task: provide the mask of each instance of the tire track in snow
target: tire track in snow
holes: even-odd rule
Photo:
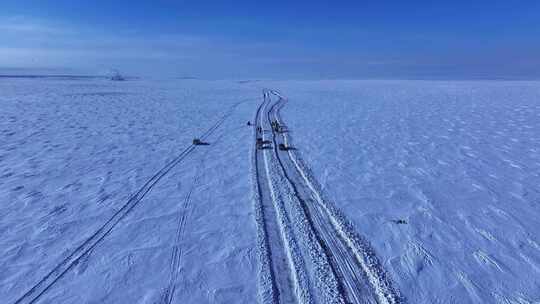
[[[254,188],[254,200],[255,218],[257,226],[257,244],[260,263],[259,275],[260,293],[260,303],[291,303],[295,302],[312,303],[308,290],[303,262],[297,253],[296,242],[290,228],[290,222],[282,203],[277,196],[269,174],[268,162],[265,152],[255,144],[252,153]],[[261,112],[268,104],[267,96],[264,92],[264,100],[258,108],[255,116],[254,131],[254,143],[259,136],[264,139],[264,122]]]
[[[183,238],[185,228],[187,221],[193,212],[193,208],[190,208],[193,194],[199,186],[199,181],[206,170],[204,168],[206,158],[210,151],[215,148],[224,135],[220,135],[216,140],[214,140],[212,145],[206,149],[200,160],[196,170],[197,170],[196,175],[185,199],[180,207],[178,220],[173,249],[171,254],[170,273],[168,284],[162,297],[160,303],[168,304],[172,303],[176,289],[176,285],[180,271],[180,264],[184,253],[180,244]]]
[[[357,303],[373,302],[384,303],[399,303],[403,301],[399,293],[392,285],[382,266],[368,243],[357,234],[351,224],[344,217],[339,210],[322,198],[321,191],[317,187],[312,174],[299,158],[293,150],[286,151],[287,158],[283,162],[276,148],[275,153],[285,175],[291,175],[287,179],[293,187],[295,193],[302,202],[301,196],[309,200],[311,204],[305,204],[313,224],[340,280],[346,291],[344,295],[350,302]],[[269,92],[279,98],[268,113],[268,120],[272,120],[270,116],[273,115],[275,121],[282,125],[282,121],[279,112],[287,99],[275,91]],[[289,146],[288,135],[284,132],[273,132],[274,136],[287,146]],[[273,110],[276,105],[278,110]]]
[[[176,284],[180,270],[180,263],[183,256],[183,252],[181,245],[187,220],[190,216],[193,210],[190,207],[192,194],[198,186],[202,173],[201,167],[206,156],[209,150],[206,150],[202,160],[200,161],[200,165],[198,166],[196,176],[184,201],[183,202],[179,211],[179,215],[173,248],[171,256],[169,281],[161,302],[165,304],[170,304],[173,300],[176,288]]]
[[[257,254],[259,262],[259,267],[258,274],[260,290],[260,297],[261,303],[279,303],[279,293],[275,277],[275,273],[272,264],[272,258],[268,233],[267,221],[265,218],[266,214],[262,200],[262,194],[259,170],[259,153],[256,145],[251,145],[252,179],[253,190],[254,214],[257,230]],[[259,133],[259,118],[261,110],[266,102],[266,95],[264,99],[257,108],[254,118],[253,131],[253,141],[255,144]]]
[[[280,104],[281,100],[274,102],[271,107],[265,114],[267,123],[271,126],[273,148],[272,153],[276,172],[274,174],[281,183],[282,189],[287,199],[287,208],[291,216],[294,220],[294,225],[296,234],[302,243],[302,254],[309,263],[309,267],[308,271],[310,278],[310,283],[309,290],[316,302],[321,303],[345,303],[345,293],[343,285],[339,279],[339,275],[331,261],[327,245],[322,239],[316,228],[312,217],[308,208],[305,200],[299,193],[297,185],[293,182],[281,159],[279,154],[277,136],[272,124],[271,114],[276,106]]]
[[[14,302],[13,304],[34,303],[71,269],[106,237],[120,221],[128,215],[164,176],[195,150],[196,146],[191,144],[180,153],[157,172],[133,195],[99,228],[93,233],[81,244],[75,249],[40,280]],[[238,105],[247,101],[241,101],[232,105],[225,114],[218,119],[214,124],[201,135],[202,140],[206,139],[221,126],[226,119],[231,115]]]

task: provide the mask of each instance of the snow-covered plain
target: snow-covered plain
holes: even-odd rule
[[[111,217],[153,175],[221,117],[238,101],[244,101],[208,139],[211,145],[194,151],[157,183],[149,194],[95,247],[40,297],[43,303],[157,303],[171,287],[176,286],[172,303],[205,303],[256,302],[256,279],[251,211],[248,143],[251,134],[245,125],[260,97],[260,92],[229,82],[200,83],[191,81],[153,82],[144,81],[112,82],[104,80],[18,80],[2,79],[0,83],[0,203],[0,303],[13,303],[32,287]],[[180,269],[177,275],[171,270],[175,258]],[[183,230],[179,232],[180,220],[184,215]],[[175,245],[179,248],[174,259]]]
[[[540,83],[533,82],[326,81],[321,82],[276,83],[272,86],[287,95],[290,101],[283,113],[299,151],[315,173],[327,194],[355,225],[358,231],[369,240],[409,303],[540,303]],[[396,224],[403,219],[407,224]]]
[[[358,233],[369,241],[390,278],[408,303],[540,303],[540,136],[540,82],[317,81],[251,82],[186,80],[113,82],[102,79],[7,79],[0,79],[0,297],[3,303],[29,303],[36,295],[41,303],[259,303],[257,229],[254,218],[251,156],[253,143],[252,130],[246,125],[263,99],[262,88],[274,88],[289,99],[281,114],[289,127],[292,143],[314,174],[326,196],[352,221]],[[119,212],[150,178],[223,117],[223,122],[208,137],[209,146],[199,146],[185,156],[106,234],[79,259],[73,260],[69,255]],[[55,273],[47,280],[47,274],[65,261],[64,274]],[[47,283],[30,290],[45,278]]]

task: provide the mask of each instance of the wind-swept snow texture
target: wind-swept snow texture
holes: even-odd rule
[[[310,167],[326,196],[352,221],[358,232],[370,242],[383,265],[409,303],[540,303],[540,150],[540,82],[346,81],[297,82],[266,83],[284,94],[290,99],[281,112],[292,134],[292,144]]]
[[[244,124],[260,100],[260,93],[231,82],[172,81],[168,82],[130,81],[120,83],[100,80],[1,79],[0,87],[0,296],[2,303],[249,303],[257,301],[256,268],[254,255],[255,231],[251,214],[249,149],[250,131]],[[211,145],[191,147],[193,137],[200,137]]]
[[[540,82],[321,81],[264,81],[138,80],[118,82],[89,78],[0,79],[0,298],[2,303],[492,303],[540,303],[540,133]],[[270,143],[268,149],[256,150],[255,142],[258,136]],[[287,131],[272,131],[271,121],[278,121]],[[210,144],[205,146],[192,146],[195,136]],[[277,149],[280,143],[296,148],[288,151]]]

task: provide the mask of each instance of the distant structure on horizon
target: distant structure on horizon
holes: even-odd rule
[[[113,70],[111,75],[110,80],[115,81],[122,81],[126,80],[125,77],[122,76],[118,70]]]

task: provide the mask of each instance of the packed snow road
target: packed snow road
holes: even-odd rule
[[[271,264],[261,268],[261,285],[268,287],[262,290],[262,303],[292,303],[291,290],[294,290],[295,300],[300,303],[400,303],[402,299],[397,291],[392,285],[380,263],[367,242],[362,239],[339,211],[327,201],[323,199],[312,176],[307,173],[309,169],[297,155],[289,139],[288,130],[278,113],[286,101],[282,95],[274,91],[265,90],[263,102],[257,111],[254,128],[256,134],[255,151],[256,208],[262,211],[258,221],[260,234],[263,239],[260,249],[263,263]]]
[[[301,273],[301,269],[293,270],[304,265],[295,264],[297,258],[291,255],[291,247],[297,247],[290,231],[290,220],[285,212],[282,204],[275,199],[276,194],[273,188],[262,151],[263,145],[266,149],[269,141],[263,142],[263,134],[264,113],[268,100],[264,100],[257,109],[254,121],[253,130],[254,137],[253,142],[254,190],[255,218],[258,228],[258,232],[259,279],[261,302],[266,303],[293,303],[295,298],[294,292],[295,286],[291,273]]]

